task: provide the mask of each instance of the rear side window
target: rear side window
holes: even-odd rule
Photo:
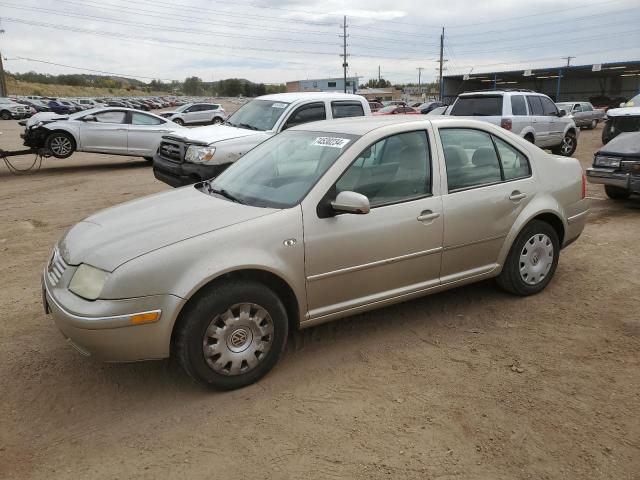
[[[357,102],[331,102],[332,112],[333,119],[351,117],[364,116],[364,111],[361,103]]]
[[[542,103],[544,114],[544,115],[549,116],[558,116],[558,110],[556,106],[549,98],[545,97],[539,97]]]
[[[132,125],[159,125],[165,122],[155,117],[141,113],[137,112],[132,112]]]
[[[502,140],[494,136],[493,138],[502,164],[505,180],[512,180],[527,177],[531,175],[531,169],[527,158],[520,152]]]
[[[460,96],[455,103],[449,115],[458,116],[502,116],[502,105],[503,97],[501,96],[477,95],[479,96]]]
[[[525,99],[523,95],[515,95],[511,97],[511,106],[513,115],[523,116],[527,116],[527,107],[526,109]]]
[[[501,182],[502,178],[499,160],[490,134],[477,130],[452,128],[439,130],[444,151],[449,191],[469,188],[489,184]]]
[[[536,116],[540,116],[544,115],[544,111],[540,99],[540,97],[536,96],[527,96],[527,99],[529,107],[530,115]]]

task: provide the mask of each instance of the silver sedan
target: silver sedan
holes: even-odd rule
[[[34,148],[46,148],[55,158],[66,158],[72,155],[74,151],[145,157],[150,162],[158,146],[162,136],[184,128],[160,116],[128,108],[107,107],[87,110],[66,116],[48,112],[36,114],[27,121],[23,137],[25,145]]]
[[[43,275],[45,307],[72,345],[82,353],[113,362],[165,358],[172,352],[195,381],[218,388],[238,388],[256,381],[272,368],[284,350],[289,330],[306,327],[493,277],[503,289],[520,296],[538,294],[549,284],[557,268],[560,250],[577,239],[583,230],[588,213],[583,172],[576,159],[550,155],[529,142],[497,126],[468,119],[415,117],[357,118],[317,122],[292,128],[255,147],[216,179],[140,199],[95,214],[70,229],[56,246]]]

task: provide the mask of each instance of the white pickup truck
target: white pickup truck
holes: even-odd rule
[[[274,135],[286,129],[300,124],[329,119],[371,115],[369,104],[364,97],[350,94],[323,92],[304,92],[267,95],[256,98],[244,105],[234,113],[222,124],[196,128],[164,135],[153,161],[155,178],[175,187],[190,184],[215,177],[249,150]]]

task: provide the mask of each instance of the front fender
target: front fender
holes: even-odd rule
[[[61,131],[65,132],[69,134],[73,137],[77,147],[77,150],[81,148],[79,129],[75,126],[66,123],[60,122],[56,122],[44,125],[40,127],[48,131],[49,134],[55,131]]]

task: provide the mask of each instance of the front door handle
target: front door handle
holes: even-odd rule
[[[127,131],[127,128],[118,128],[115,130],[120,131]]]
[[[515,191],[513,191],[508,198],[509,198],[509,200],[516,202],[518,202],[523,199],[526,198],[526,194],[523,193],[517,190]]]
[[[440,213],[434,212],[430,210],[426,210],[422,212],[421,213],[417,218],[418,222],[429,223],[434,220],[440,216]]]

